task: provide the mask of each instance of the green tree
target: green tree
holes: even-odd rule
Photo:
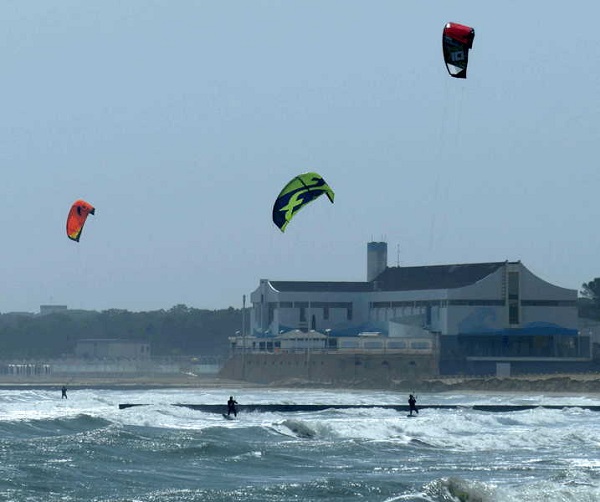
[[[582,297],[592,300],[596,304],[600,304],[600,278],[594,278],[592,281],[582,284],[582,288],[580,293]]]
[[[578,312],[580,317],[591,319],[600,320],[600,278],[594,278],[592,281],[582,284],[580,293],[580,297],[578,300]]]
[[[188,307],[184,305],[176,305],[170,309],[145,312],[133,312],[117,309],[111,309],[100,312],[75,310],[41,316],[37,315],[0,314],[0,358],[15,358],[59,357],[73,353],[78,340],[96,338],[138,340],[150,343],[152,354],[156,356],[181,355],[199,355],[222,356],[227,354],[229,346],[228,338],[241,328],[242,311],[231,308],[219,310],[202,310]]]

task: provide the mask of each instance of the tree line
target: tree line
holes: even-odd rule
[[[0,358],[55,358],[73,355],[78,339],[109,339],[142,341],[150,344],[152,356],[226,356],[228,349],[228,338],[242,327],[242,309],[205,310],[176,305],[170,309],[144,312],[133,312],[117,309],[98,311],[69,310],[41,315],[10,313],[0,315]]]

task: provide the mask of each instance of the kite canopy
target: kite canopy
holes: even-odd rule
[[[83,200],[78,200],[73,203],[67,218],[66,227],[67,236],[71,239],[78,242],[80,238],[83,227],[88,216],[88,214],[94,214],[96,209],[87,202]]]
[[[282,190],[274,203],[272,217],[276,226],[283,232],[295,213],[312,201],[325,193],[332,204],[334,201],[334,192],[320,175],[312,172],[297,175]]]
[[[473,28],[463,25],[455,23],[447,23],[444,28],[442,41],[444,60],[448,71],[451,76],[457,78],[466,78],[467,74],[468,57],[468,53],[472,46],[475,34]]]

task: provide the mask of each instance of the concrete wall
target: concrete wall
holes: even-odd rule
[[[397,322],[394,320],[390,320],[388,324],[389,325],[388,336],[391,338],[399,337],[406,338],[424,338],[431,339],[431,333],[423,328],[425,321],[425,315],[417,315],[415,316],[408,316],[404,318],[399,318]]]
[[[466,306],[456,305],[448,309],[447,318],[447,330],[442,334],[449,335],[483,333],[492,333],[501,331],[506,327],[505,322],[505,313],[506,307],[502,306]]]
[[[413,354],[409,355],[391,354],[366,355],[362,354],[341,354],[285,353],[283,354],[245,354],[245,364],[241,355],[237,355],[227,360],[219,375],[222,378],[235,379],[264,384],[275,383],[295,379],[319,383],[340,385],[356,383],[363,381],[376,382],[381,385],[394,380],[409,380],[436,376],[436,363],[433,355]]]

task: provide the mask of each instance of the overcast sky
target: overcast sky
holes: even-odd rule
[[[67,304],[69,308],[155,310],[182,303],[198,308],[239,307],[261,278],[284,280],[366,280],[366,242],[387,239],[390,265],[418,265],[520,260],[542,279],[573,290],[600,274],[598,218],[600,119],[600,39],[598,2],[482,1],[204,1],[15,1],[0,5],[0,132],[2,256],[0,278],[0,311],[38,311],[40,304]],[[282,234],[271,221],[272,204],[279,191],[294,175],[308,171],[318,171],[335,191],[335,205],[322,197],[301,211]],[[466,81],[449,78],[441,56],[442,29],[447,20],[473,26],[476,34]],[[79,244],[66,238],[65,219],[71,204],[81,197],[96,207],[96,216],[89,216]]]

